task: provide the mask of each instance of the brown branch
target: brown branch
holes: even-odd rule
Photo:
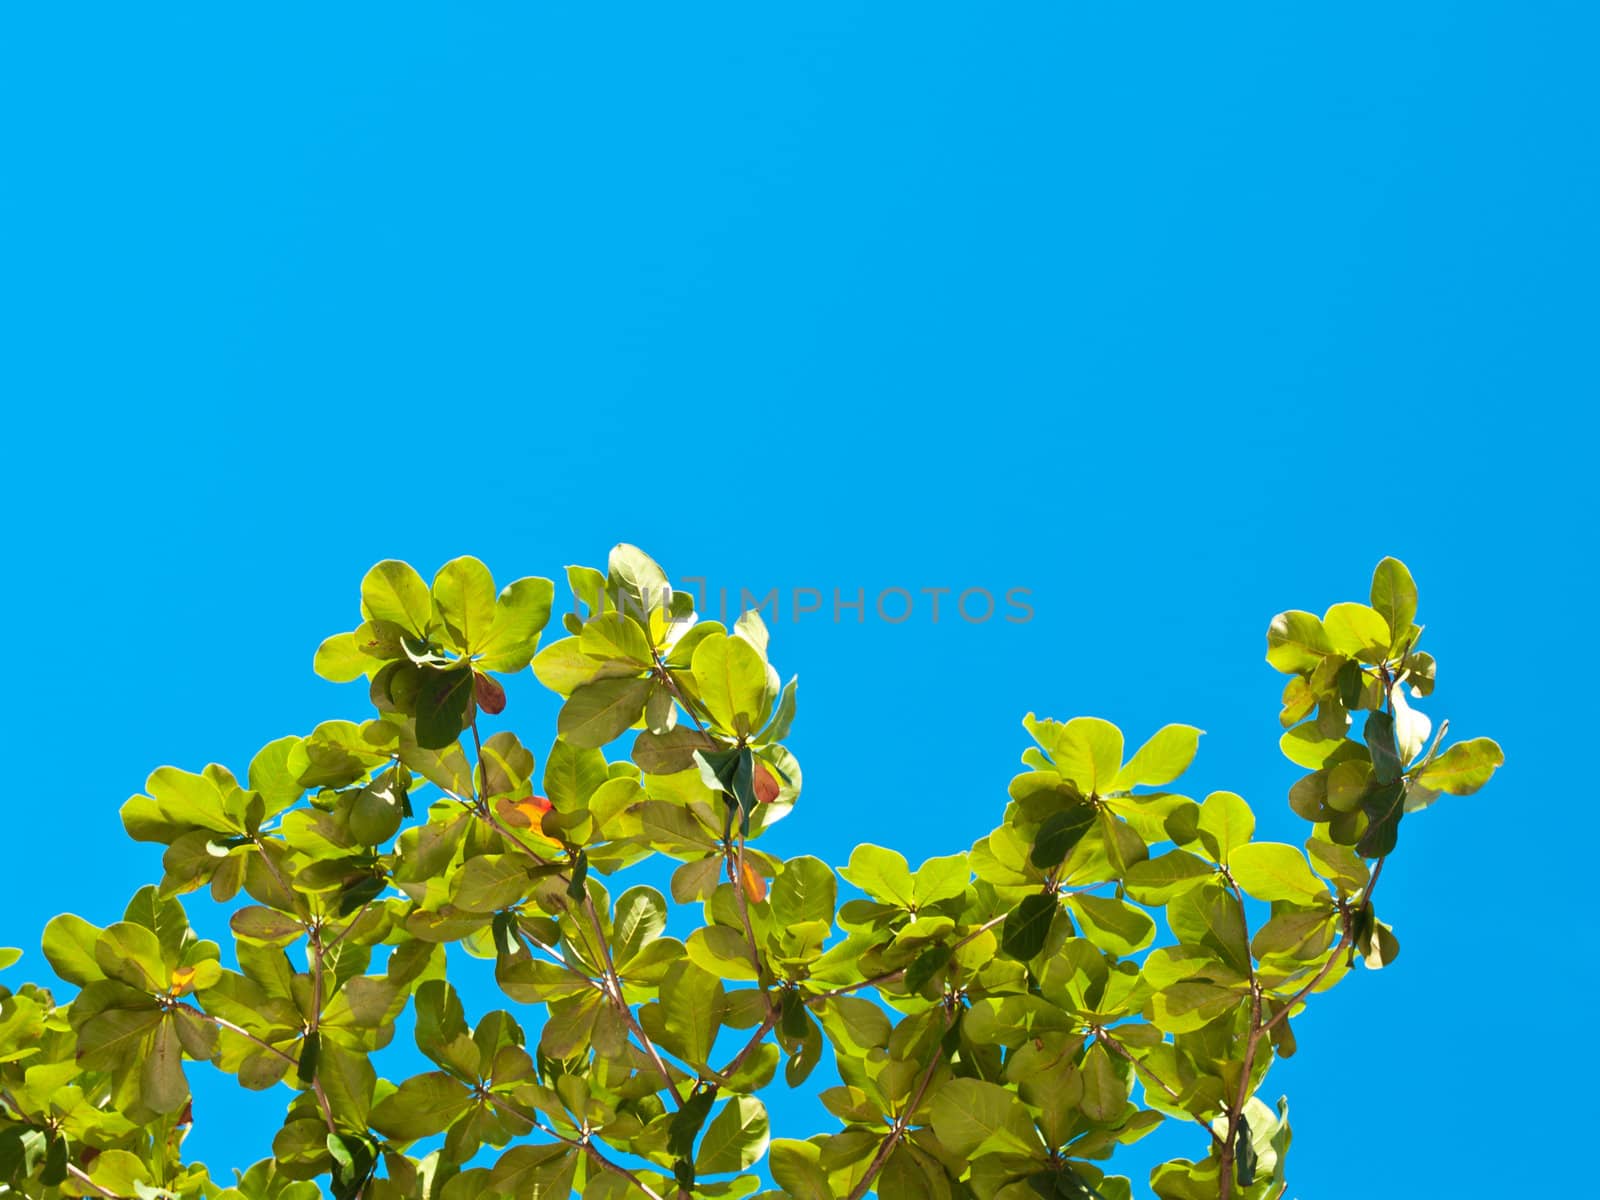
[[[683,1103],[670,1070],[652,1041],[639,1023],[627,1001],[596,911],[592,899],[586,891],[583,904],[600,949],[601,965],[605,973],[604,983],[616,1012],[623,1018],[662,1078],[675,1108],[681,1108]]]
[[[295,1056],[275,1046],[233,1022],[206,1012],[190,1005],[177,1005],[176,1011],[204,1020],[238,1035],[290,1063],[298,1062]]]
[[[1129,1063],[1142,1080],[1146,1078],[1154,1083],[1176,1104],[1182,1105],[1180,1094],[1142,1063],[1104,1028],[1096,1028],[1095,1035],[1106,1047]],[[1209,1134],[1214,1136],[1211,1126],[1200,1117],[1185,1110],[1187,1116]]]
[[[75,1164],[68,1162],[65,1170],[82,1186],[92,1190],[96,1194],[109,1200],[124,1200],[120,1193],[112,1192],[94,1182],[91,1177]]]
[[[1260,1040],[1265,1030],[1261,1020],[1261,988],[1255,970],[1254,957],[1250,948],[1250,934],[1246,918],[1243,893],[1224,865],[1222,875],[1237,902],[1243,928],[1251,1003],[1251,1023],[1244,1056],[1238,1093],[1234,1101],[1225,1108],[1226,1132],[1218,1154],[1220,1187],[1220,1200],[1232,1200],[1234,1177],[1235,1142],[1243,1109],[1252,1093],[1250,1078]]]
[[[308,1021],[307,1034],[318,1034],[320,1047],[320,1022],[323,1004],[324,967],[323,958],[324,951],[321,943],[320,926],[314,924],[310,931],[309,946],[312,953],[312,1011]],[[337,1126],[324,1088],[320,1080],[320,1060],[309,1081],[330,1133],[337,1133]]]
[[[1343,928],[1340,941],[1331,949],[1328,959],[1311,981],[1301,988],[1283,1004],[1282,1008],[1267,1020],[1265,1027],[1269,1030],[1288,1018],[1291,1010],[1307,998],[1322,982],[1332,970],[1341,955],[1347,952],[1354,940],[1354,928],[1353,915],[1367,905],[1387,859],[1383,858],[1378,860],[1354,908],[1347,908],[1343,915]]]
[[[572,1147],[581,1149],[600,1167],[618,1175],[634,1185],[651,1200],[664,1200],[661,1196],[642,1181],[632,1171],[609,1159],[594,1144],[590,1135],[573,1138],[562,1134],[539,1119],[537,1113],[531,1113],[507,1098],[496,1096],[491,1103],[513,1113],[553,1138]]]
[[[588,947],[604,974],[603,987],[616,1010],[639,1040],[641,1048],[663,1079],[674,1106],[681,1108],[682,1102],[670,1071],[651,1040],[639,1024],[625,998],[591,898],[585,893],[583,903],[598,943],[598,949]],[[501,834],[508,843],[541,866],[548,867],[556,865],[514,836],[489,810],[486,802],[476,798],[470,803],[446,789],[441,790]],[[558,871],[554,877],[570,884],[571,874]]]
[[[871,1160],[863,1177],[848,1194],[844,1200],[860,1200],[867,1192],[911,1124],[913,1115],[920,1105],[933,1077],[944,1060],[942,1055],[937,1049],[916,1090],[905,1109],[896,1119]],[[946,1026],[947,1030],[952,1020],[951,1014],[946,1012]]]
[[[768,1005],[768,1013],[753,1035],[722,1070],[709,1072],[711,1076],[719,1085],[727,1086],[730,1077],[741,1068],[748,1057],[764,1040],[766,1034],[776,1026],[778,1015],[776,1007],[771,1004],[769,996]]]
[[[859,990],[895,981],[904,976],[909,965],[853,984],[845,985],[806,997],[804,1002],[808,1005],[838,996],[847,995]],[[1001,923],[1010,915],[1009,911],[990,919],[961,937],[950,946],[952,953]]]

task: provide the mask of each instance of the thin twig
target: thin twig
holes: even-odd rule
[[[1332,970],[1340,957],[1346,953],[1354,939],[1354,926],[1353,915],[1367,905],[1387,859],[1383,858],[1378,860],[1356,905],[1344,913],[1341,939],[1332,949],[1327,960],[1312,980],[1297,991],[1266,1023],[1265,1028],[1271,1029],[1288,1018],[1291,1010],[1315,990]]]
[[[1180,1094],[1131,1054],[1126,1047],[1111,1035],[1109,1031],[1100,1027],[1096,1031],[1097,1038],[1110,1050],[1127,1061],[1141,1078],[1154,1082],[1175,1104],[1181,1104]],[[1209,1133],[1213,1132],[1210,1125],[1194,1113],[1185,1113],[1191,1120]]]
[[[842,986],[808,996],[805,1000],[807,1004],[853,993],[862,989],[892,982],[902,977],[910,967],[904,967],[852,984]],[[1007,912],[994,917],[975,928],[950,945],[952,953],[1003,922],[1011,914]]]
[[[616,1174],[630,1182],[652,1200],[664,1200],[661,1196],[638,1178],[634,1172],[607,1158],[593,1142],[591,1134],[574,1139],[562,1134],[539,1119],[537,1113],[531,1113],[508,1099],[497,1096],[492,1103],[522,1118],[551,1137],[570,1146],[581,1149],[601,1168]]]
[[[871,1160],[863,1177],[848,1194],[845,1200],[861,1200],[885,1165],[911,1123],[914,1114],[920,1105],[933,1077],[944,1060],[942,1053],[937,1049],[916,1090],[905,1109],[896,1119]],[[946,1012],[946,1029],[951,1024],[951,1015]]]
[[[124,1200],[120,1193],[110,1191],[93,1181],[90,1176],[75,1164],[68,1162],[65,1170],[81,1185],[92,1190],[97,1194],[110,1200]]]
[[[619,978],[592,899],[586,891],[583,904],[599,945],[605,977],[605,983],[614,1007],[640,1042],[642,1048],[662,1078],[675,1108],[681,1108],[683,1103],[670,1070],[652,1041],[640,1025],[625,998]]]
[[[298,1062],[295,1056],[275,1046],[233,1022],[189,1005],[178,1005],[176,1011],[189,1014],[193,1017],[201,1019],[234,1033],[290,1063]]]

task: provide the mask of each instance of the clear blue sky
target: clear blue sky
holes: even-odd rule
[[[360,690],[321,683],[309,668],[319,638],[352,625],[361,571],[391,555],[425,570],[470,551],[505,578],[601,561],[613,541],[637,541],[671,570],[734,589],[1031,589],[1031,622],[781,620],[772,652],[803,684],[795,736],[807,792],[773,848],[843,861],[858,840],[897,845],[916,858],[967,846],[996,822],[1024,739],[1021,714],[1105,715],[1138,737],[1173,719],[1208,729],[1190,785],[1244,793],[1273,837],[1297,839],[1262,632],[1274,611],[1362,597],[1372,564],[1392,552],[1414,568],[1441,680],[1430,713],[1504,744],[1510,764],[1490,790],[1413,819],[1379,897],[1405,948],[1392,970],[1356,978],[1298,1022],[1302,1049],[1267,1085],[1289,1093],[1296,1123],[1291,1195],[1487,1195],[1499,1170],[1508,1189],[1574,1193],[1588,1111],[1544,1089],[1595,1073],[1586,786],[1597,326],[1596,19],[1591,5],[1401,5],[804,5],[619,5],[554,14],[534,5],[12,6],[0,23],[0,392],[6,399],[6,624],[12,631],[4,943],[30,948],[17,975],[42,972],[37,930],[64,907],[104,924],[158,867],[157,853],[125,842],[115,812],[156,764],[242,766],[265,740],[363,710]],[[284,1101],[206,1087],[191,1148],[220,1169],[266,1153],[247,1121]],[[554,712],[529,679],[513,687],[507,717],[542,747]],[[812,1132],[813,1107],[777,1107],[786,1133]],[[1180,1130],[1156,1149],[1200,1152]]]

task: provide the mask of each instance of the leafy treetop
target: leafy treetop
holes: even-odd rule
[[[1302,846],[1253,840],[1252,810],[1230,791],[1193,799],[1171,789],[1195,756],[1200,729],[1168,724],[1129,754],[1121,730],[1098,718],[1024,720],[1030,739],[998,826],[969,849],[912,866],[894,849],[862,844],[838,872],[813,856],[774,859],[757,842],[798,800],[802,771],[786,747],[797,696],[768,661],[768,631],[752,612],[732,626],[701,620],[648,556],[623,544],[602,571],[572,566],[566,636],[538,648],[552,608],[552,581],[527,577],[499,590],[476,559],[454,559],[428,584],[406,563],[380,562],[362,581],[360,626],[323,642],[314,664],[325,678],[367,681],[374,718],[328,722],[262,747],[242,780],[223,767],[157,769],[121,812],[130,837],[162,846],[163,875],[105,929],[68,914],[47,925],[42,949],[72,1000],[30,983],[0,991],[0,1193],[33,1196],[313,1200],[323,1178],[337,1198],[467,1200],[481,1196],[740,1197],[760,1191],[759,1163],[787,1196],[808,1200],[1130,1198],[1131,1183],[1099,1165],[1167,1119],[1194,1124],[1200,1157],[1162,1163],[1149,1185],[1164,1200],[1283,1196],[1289,1115],[1257,1096],[1272,1062],[1295,1051],[1292,1018],[1360,961],[1378,969],[1399,951],[1373,900],[1404,818],[1443,795],[1475,792],[1502,761],[1486,738],[1448,746],[1414,705],[1435,683],[1408,571],[1392,558],[1378,565],[1369,601],[1273,618],[1266,657],[1284,675],[1282,752],[1305,770],[1288,801],[1311,826]],[[267,1157],[226,1183],[180,1152],[193,1112],[184,1060],[206,1061],[250,1089],[285,1088],[290,1100]],[[479,729],[507,703],[499,677],[528,667],[564,701],[542,769],[517,733]],[[819,1093],[839,1127],[807,1138],[771,1137],[763,1090],[802,1086],[826,1055],[843,1081]],[[461,954],[490,961],[508,1006],[469,1018],[450,976]],[[622,877],[651,855],[673,860],[671,899],[698,912],[687,939],[667,937],[668,897]],[[391,1082],[376,1063],[408,1006],[429,1071]],[[230,909],[231,957],[192,930],[181,897],[204,889]],[[840,904],[839,877],[861,894]],[[626,758],[605,749],[631,736]]]

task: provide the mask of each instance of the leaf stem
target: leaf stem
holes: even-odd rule
[[[605,973],[605,987],[614,1007],[640,1042],[642,1048],[660,1074],[675,1108],[681,1108],[683,1103],[670,1070],[652,1041],[639,1023],[624,995],[621,983],[613,961],[609,945],[604,936],[592,898],[585,892],[583,904],[601,952],[601,965]]]
[[[804,1000],[807,1004],[853,993],[862,989],[892,982],[902,977],[910,967],[903,967],[853,984],[845,985],[811,995]],[[952,952],[967,944],[985,932],[1003,923],[1010,914],[1009,910],[992,918],[965,934],[949,946]]]
[[[204,1020],[236,1034],[288,1062],[292,1064],[298,1061],[295,1056],[275,1046],[240,1026],[226,1019],[211,1014],[191,1005],[178,1005],[176,1011],[189,1014],[193,1017]]]
[[[583,1151],[601,1168],[616,1174],[630,1182],[651,1200],[664,1200],[661,1196],[639,1179],[634,1172],[606,1157],[594,1144],[591,1136],[573,1138],[562,1134],[539,1119],[537,1113],[532,1113],[508,1099],[496,1097],[495,1104],[517,1115],[556,1140]]]
[[[320,925],[313,925],[309,932],[309,946],[312,953],[312,1010],[308,1023],[308,1035],[320,1035],[320,1022],[324,1000],[323,996],[324,978],[324,949],[321,942]],[[320,1060],[312,1074],[311,1086],[330,1133],[337,1133],[337,1126],[324,1088],[320,1080]]]

